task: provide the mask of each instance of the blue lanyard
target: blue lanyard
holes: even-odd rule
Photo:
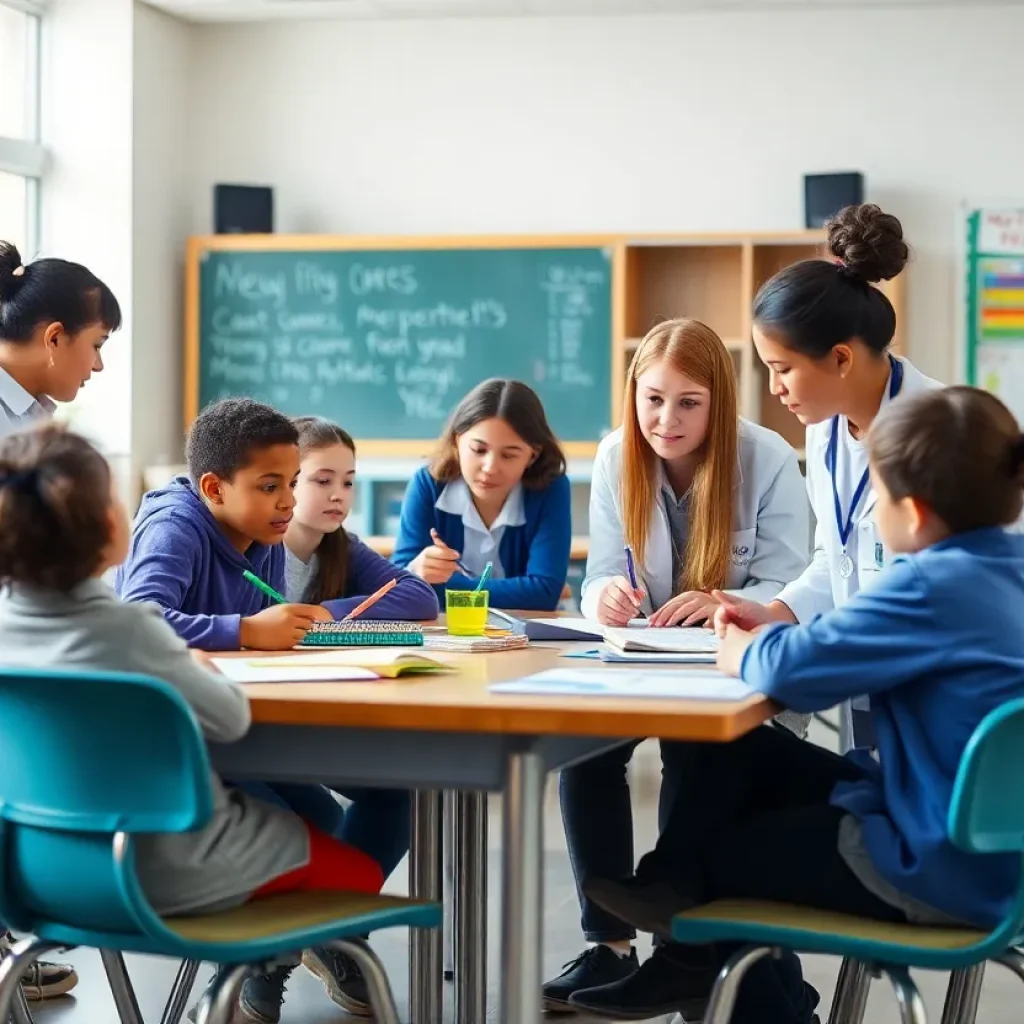
[[[837,528],[841,545],[844,552],[853,527],[854,513],[867,487],[869,480],[869,470],[865,470],[854,492],[848,513],[844,516],[837,486],[836,476],[839,424],[840,417],[836,416],[832,421],[831,433],[826,450],[825,459],[831,479]],[[899,393],[903,380],[904,371],[901,361],[889,356],[891,368],[889,394],[890,402]]]

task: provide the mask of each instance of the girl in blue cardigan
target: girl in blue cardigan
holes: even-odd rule
[[[515,380],[491,379],[481,383],[464,398],[451,417],[433,461],[414,475],[406,492],[393,561],[433,585],[442,601],[444,588],[473,589],[489,561],[493,569],[485,585],[493,607],[528,610],[555,610],[567,576],[571,542],[570,492],[564,455],[547,422],[539,397],[526,385]]]

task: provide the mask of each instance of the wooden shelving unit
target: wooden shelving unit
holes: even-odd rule
[[[626,370],[639,343],[650,328],[669,317],[687,316],[703,321],[718,333],[733,356],[737,374],[741,414],[780,433],[802,453],[806,430],[769,392],[767,375],[756,356],[751,337],[751,309],[756,292],[764,282],[781,269],[799,261],[824,255],[825,234],[821,230],[783,233],[756,233],[709,235],[636,236],[620,242],[616,253],[621,279],[614,325],[613,354],[613,381],[617,391],[613,396],[614,423],[621,423],[623,390]],[[906,324],[902,276],[881,286],[896,309],[898,329],[895,348],[900,350]]]

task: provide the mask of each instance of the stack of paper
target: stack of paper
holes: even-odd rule
[[[493,684],[489,691],[500,694],[519,694],[662,698],[679,698],[695,700],[736,701],[745,699],[754,692],[740,680],[715,671],[655,672],[635,672],[604,669],[553,669],[514,681]]]
[[[216,658],[211,661],[221,673],[234,681],[246,683],[267,682],[363,681],[385,678],[395,678],[409,674],[429,674],[451,670],[449,665],[402,649],[376,648],[367,650],[334,651],[315,654],[300,654],[253,658]]]
[[[605,628],[604,637],[607,644],[621,651],[633,651],[684,654],[716,654],[719,647],[719,641],[713,630],[701,628],[661,627],[650,627],[644,630]]]
[[[436,634],[425,637],[425,645],[428,650],[475,653],[505,651],[526,648],[529,644],[529,638],[524,634],[508,634],[496,636],[457,636]]]

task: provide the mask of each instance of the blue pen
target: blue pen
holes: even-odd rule
[[[631,546],[627,544],[624,549],[627,563],[627,568],[631,585],[634,591],[640,590],[636,574],[635,565]],[[643,611],[638,608],[638,617],[642,618],[646,617]]]

